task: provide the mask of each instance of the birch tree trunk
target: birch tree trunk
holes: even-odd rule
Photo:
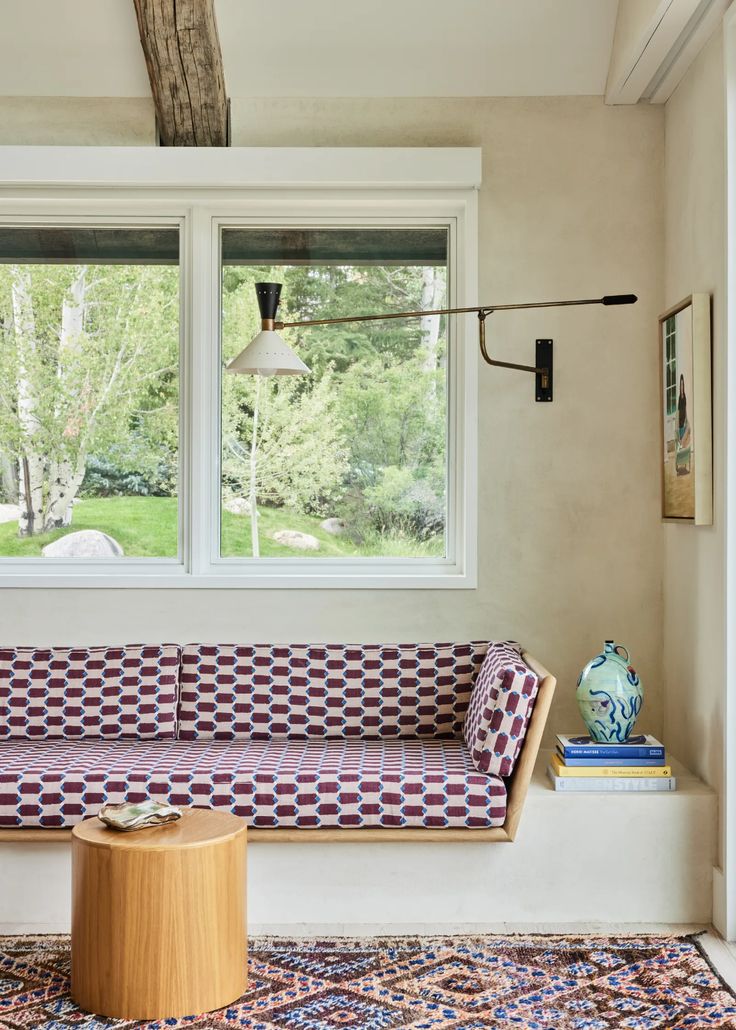
[[[438,347],[440,328],[440,315],[425,315],[420,318],[420,328],[424,358],[423,366],[425,371],[435,371],[438,366]],[[424,266],[422,270],[422,283],[421,310],[426,310],[438,307],[442,296],[444,285],[434,266]]]
[[[44,532],[71,525],[74,499],[83,481],[86,469],[86,450],[84,438],[84,412],[77,410],[70,415],[64,430],[64,452],[49,461],[48,487],[44,518]],[[82,265],[63,301],[59,350],[59,375],[63,367],[64,354],[79,350],[82,344],[87,298],[87,267]]]
[[[49,484],[49,496],[44,515],[44,533],[56,528],[66,527],[71,524],[73,509],[73,502],[85,476],[86,468],[86,459],[81,455],[75,466],[70,460],[65,460],[58,463],[52,463],[51,471],[53,476]]]
[[[250,454],[250,472],[249,495],[252,553],[252,557],[256,558],[260,557],[257,502],[257,464],[258,430],[261,384],[261,375],[256,375],[256,390],[253,414],[252,436]]]
[[[43,492],[44,458],[34,449],[34,439],[38,426],[35,412],[37,401],[34,389],[32,364],[37,351],[30,270],[24,266],[13,266],[11,287],[14,333],[18,355],[18,368],[16,388],[18,420],[23,442],[18,471],[20,516],[19,523],[20,536],[29,536],[42,531],[43,523]]]
[[[421,345],[423,354],[423,370],[428,373],[435,373],[438,367],[438,349],[440,330],[440,315],[427,315],[420,318]],[[422,283],[421,310],[427,310],[439,307],[443,292],[444,284],[441,277],[433,266],[424,266],[422,270]],[[435,375],[430,375],[427,390],[428,397],[431,403],[435,405],[437,398],[437,385]]]

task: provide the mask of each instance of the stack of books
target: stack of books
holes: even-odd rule
[[[605,744],[594,741],[588,736],[572,736],[558,735],[557,751],[553,754],[548,770],[548,775],[556,791],[672,791],[676,789],[676,780],[666,760],[665,750],[662,744],[650,735],[632,736],[627,742],[620,744]]]

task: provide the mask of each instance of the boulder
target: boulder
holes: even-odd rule
[[[117,541],[105,533],[95,530],[81,530],[66,534],[44,547],[41,552],[44,557],[59,558],[114,558],[123,557],[124,551]]]
[[[336,517],[330,517],[320,523],[320,527],[329,534],[338,536],[344,534],[346,527],[345,521]]]
[[[19,520],[21,512],[20,507],[14,504],[0,504],[0,523],[14,522]]]
[[[273,533],[273,539],[285,546],[299,550],[318,550],[320,546],[318,539],[312,535],[293,530],[279,530]]]
[[[226,500],[223,505],[225,510],[232,514],[240,516],[250,516],[251,512],[251,508],[249,499],[242,497],[233,497]],[[260,517],[260,513],[256,514]]]

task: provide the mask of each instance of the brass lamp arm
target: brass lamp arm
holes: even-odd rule
[[[493,366],[506,368],[534,373],[540,377],[540,387],[546,391],[550,386],[550,370],[549,366],[539,367],[509,362],[491,358],[487,351],[485,331],[485,320],[489,310],[483,309],[478,312],[479,326],[479,343],[481,355],[486,363]]]
[[[637,298],[633,295],[615,295],[591,299],[489,305],[395,312],[390,313],[288,322],[282,321],[273,321],[272,328],[278,330],[303,326],[314,326],[351,323],[439,315],[473,313],[486,315],[496,311],[519,310],[603,304],[604,305],[629,304],[635,302]]]

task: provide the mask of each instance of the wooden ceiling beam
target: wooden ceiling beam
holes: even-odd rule
[[[157,115],[161,145],[166,146],[228,146],[228,114],[223,65],[213,0],[133,0]]]

